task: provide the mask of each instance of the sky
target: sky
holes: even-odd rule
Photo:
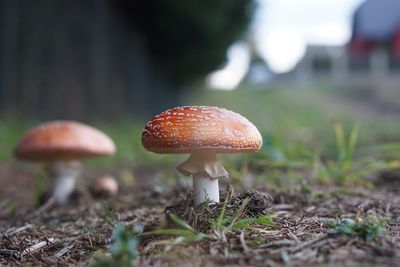
[[[265,59],[272,71],[276,73],[283,73],[292,70],[304,55],[308,44],[317,45],[342,45],[346,44],[351,36],[351,20],[353,12],[364,0],[258,0],[258,7],[251,28],[256,48],[263,59]],[[250,61],[248,45],[244,42],[237,42],[227,51],[228,61],[224,68],[209,75],[206,80],[209,87],[213,88],[230,90],[236,87],[246,73],[248,69]]]

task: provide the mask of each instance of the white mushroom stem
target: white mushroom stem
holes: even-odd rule
[[[193,174],[193,189],[194,193],[193,195],[194,201],[194,205],[197,206],[204,202],[206,200],[210,201],[211,202],[217,203],[220,201],[219,194],[219,183],[218,179],[209,179],[211,178],[202,174]]]
[[[218,160],[214,152],[197,152],[192,153],[188,159],[177,168],[179,172],[186,176],[192,175],[193,179],[194,205],[197,206],[201,204],[207,200],[211,202],[219,202],[219,192],[218,179],[222,177],[227,177],[228,173],[222,165]]]
[[[48,169],[49,173],[53,176],[55,180],[53,190],[52,196],[57,204],[64,205],[68,202],[69,197],[73,191],[75,186],[75,182],[81,171],[81,166],[80,162],[74,161],[67,161],[63,162],[57,162],[50,164]]]

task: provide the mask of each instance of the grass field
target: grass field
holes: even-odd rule
[[[254,88],[242,88],[232,91],[223,91],[201,90],[186,96],[183,101],[187,105],[207,105],[224,107],[235,111],[249,118],[259,129],[263,135],[270,136],[287,144],[298,143],[311,149],[319,149],[323,155],[330,156],[335,155],[335,138],[331,119],[337,119],[348,133],[355,126],[360,126],[360,133],[358,141],[359,147],[364,148],[381,146],[391,152],[384,156],[389,155],[400,146],[400,124],[396,123],[397,114],[386,115],[375,111],[373,107],[358,101],[347,98],[335,96],[331,89],[322,87],[305,89],[273,88],[265,90]],[[147,153],[142,147],[140,140],[141,132],[146,122],[131,118],[125,118],[110,122],[88,122],[101,129],[113,138],[119,151],[114,158],[100,160],[101,164],[120,164],[137,165],[167,160],[168,157]],[[38,123],[17,118],[2,118],[0,122],[0,143],[2,148],[0,152],[0,162],[6,162],[11,160],[12,151],[19,138],[30,128]]]

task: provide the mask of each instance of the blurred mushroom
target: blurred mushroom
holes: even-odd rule
[[[52,198],[59,204],[67,204],[68,198],[74,189],[76,177],[80,176],[81,170],[81,165],[80,160],[96,157],[111,155],[115,153],[115,146],[112,140],[102,132],[90,126],[81,123],[70,121],[54,121],[39,125],[28,132],[20,141],[17,145],[14,152],[15,156],[19,159],[37,162],[43,162],[47,164],[46,170],[55,180],[52,194]]]
[[[106,175],[100,177],[96,179],[90,187],[90,191],[94,197],[99,198],[111,197],[112,196],[118,193],[118,184],[116,180],[112,176]]]
[[[219,197],[218,178],[227,177],[228,173],[218,160],[215,154],[228,153],[252,153],[260,149],[262,145],[262,138],[258,130],[252,123],[242,116],[232,111],[217,107],[197,106],[187,106],[170,109],[154,117],[145,127],[142,134],[142,143],[145,148],[150,151],[161,154],[176,154],[181,153],[190,154],[189,158],[176,169],[185,176],[192,175],[193,179],[194,201],[195,206],[199,205],[207,199],[213,202],[219,202]]]

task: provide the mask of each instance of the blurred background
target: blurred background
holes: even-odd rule
[[[224,64],[226,51],[231,44],[244,37],[249,24],[253,17],[254,3],[250,1],[194,1],[138,1],[120,0],[56,1],[50,0],[30,1],[1,0],[1,112],[43,119],[65,118],[78,119],[103,118],[108,119],[124,116],[145,117],[182,102],[180,98],[184,90],[191,90],[195,83],[202,82],[206,75]]]
[[[144,1],[122,0],[0,0],[0,141],[6,152],[14,145],[22,132],[37,122],[55,119],[72,119],[93,123],[106,129],[129,154],[133,146],[129,142],[135,139],[139,148],[141,127],[154,115],[172,106],[196,104],[226,107],[243,114],[256,124],[263,133],[272,135],[286,142],[299,142],[317,147],[328,154],[334,145],[331,118],[337,118],[346,128],[361,125],[360,142],[364,144],[400,142],[400,126],[398,122],[400,111],[400,2],[395,0],[242,0]]]

